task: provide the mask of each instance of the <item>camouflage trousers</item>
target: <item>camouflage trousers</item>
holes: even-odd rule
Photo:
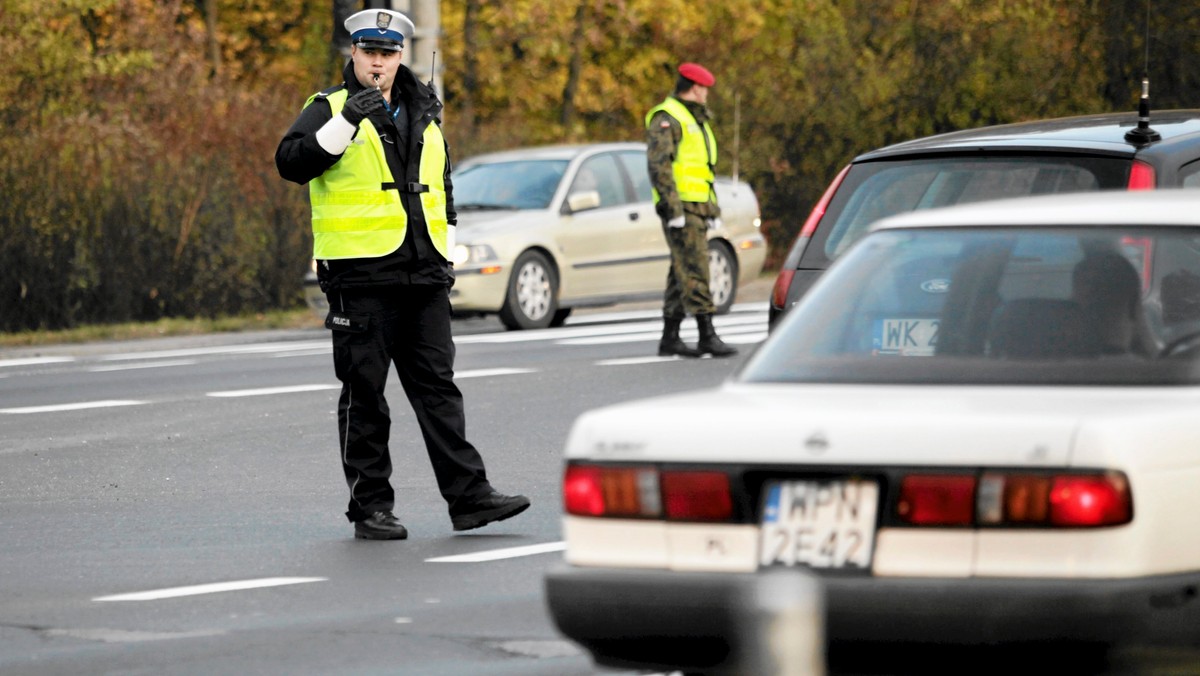
[[[685,211],[685,226],[681,228],[668,227],[664,220],[662,226],[672,257],[664,296],[663,317],[682,317],[686,315],[713,314],[715,310],[709,287],[709,266],[707,246],[707,220]]]

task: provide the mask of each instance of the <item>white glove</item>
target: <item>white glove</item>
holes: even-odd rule
[[[667,221],[667,226],[671,228],[681,228],[685,226],[686,221],[685,216],[681,216],[671,219]]]
[[[722,225],[722,221],[718,216],[713,218],[707,219],[707,225],[709,229],[719,229]]]

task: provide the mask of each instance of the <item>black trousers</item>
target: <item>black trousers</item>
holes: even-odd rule
[[[342,385],[338,408],[338,424],[342,465],[351,496],[346,517],[357,522],[377,511],[394,509],[394,492],[389,480],[392,470],[389,442],[391,419],[384,389],[392,364],[415,414],[440,491],[451,511],[491,491],[480,454],[465,438],[465,419],[462,396],[452,379],[455,350],[451,331],[448,287],[428,285],[402,285],[364,289],[334,290],[327,294],[331,310],[325,325],[332,329],[333,359],[336,374]]]

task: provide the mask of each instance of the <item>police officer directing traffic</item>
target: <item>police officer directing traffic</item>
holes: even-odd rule
[[[282,178],[309,186],[318,280],[331,306],[325,324],[332,332],[334,370],[342,385],[337,414],[341,461],[351,496],[346,514],[360,539],[390,540],[407,538],[407,531],[394,514],[394,492],[391,485],[390,412],[383,390],[392,364],[413,410],[454,530],[468,530],[514,516],[530,506],[527,497],[503,495],[491,488],[480,453],[466,438],[462,395],[453,380],[454,345],[451,333],[449,291],[455,277],[449,261],[456,223],[448,151],[440,126],[441,101],[401,61],[402,48],[415,27],[405,15],[389,10],[366,10],[350,16],[344,24],[351,37],[351,58],[343,72],[344,82],[312,95],[278,146],[275,162]]]
[[[648,166],[656,207],[671,254],[671,262],[664,295],[664,328],[658,349],[659,356],[699,357],[708,354],[717,357],[726,357],[738,353],[717,336],[712,321],[715,310],[709,286],[707,230],[719,225],[720,210],[714,188],[717,146],[710,122],[712,115],[706,105],[708,92],[715,82],[713,74],[698,63],[683,63],[679,67],[674,93],[648,112],[645,118],[648,149]],[[680,337],[680,327],[686,315],[694,315],[699,331],[699,341],[696,348],[689,347]]]

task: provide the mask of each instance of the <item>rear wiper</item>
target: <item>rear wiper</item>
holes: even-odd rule
[[[455,202],[455,210],[518,210],[520,207],[504,204],[480,203],[463,203]]]

